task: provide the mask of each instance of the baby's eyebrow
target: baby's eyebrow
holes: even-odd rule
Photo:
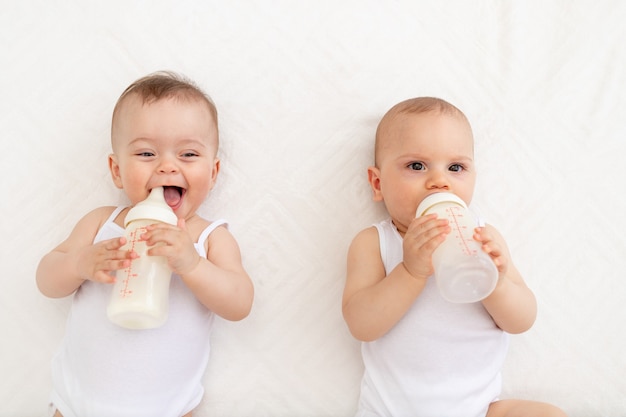
[[[133,145],[139,142],[146,142],[150,143],[154,142],[154,140],[146,137],[138,137],[133,139],[128,142],[128,145]]]
[[[196,138],[186,138],[180,140],[174,145],[179,148],[189,147],[196,148],[202,148],[204,149],[209,147],[205,140]],[[129,141],[128,144],[129,146],[136,145],[137,143],[141,144],[145,142],[147,144],[153,146],[159,144],[160,140],[147,137],[138,137]]]
[[[181,146],[186,146],[190,145],[199,146],[204,148],[208,147],[204,140],[193,138],[188,138],[190,139],[185,139],[180,141],[179,144]]]
[[[398,159],[415,160],[425,160],[430,159],[422,155],[414,153],[409,153],[405,154],[402,154],[398,156]]]
[[[452,160],[456,160],[473,161],[473,156],[466,153],[461,153],[463,154],[458,154],[449,156],[449,159]]]

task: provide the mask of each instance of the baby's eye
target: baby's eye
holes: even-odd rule
[[[413,162],[408,165],[408,167],[412,170],[421,171],[425,169],[424,164],[420,162]]]
[[[144,152],[140,152],[136,153],[137,156],[144,157],[153,157],[155,154],[152,152],[146,151],[142,151]]]
[[[185,158],[189,158],[198,156],[199,155],[195,152],[191,152],[185,152],[180,155]]]
[[[449,168],[450,171],[456,172],[460,172],[464,170],[464,168],[462,165],[458,164],[452,164]]]

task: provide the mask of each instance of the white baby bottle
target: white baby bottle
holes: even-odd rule
[[[133,250],[140,256],[132,261],[128,268],[117,271],[116,277],[107,311],[107,315],[112,322],[120,326],[130,329],[148,329],[158,327],[166,321],[169,308],[169,289],[171,273],[165,257],[159,256],[150,256],[146,253],[149,248],[140,237],[146,230],[147,226],[160,222],[177,225],[177,218],[173,211],[165,202],[163,192],[163,187],[157,187],[152,189],[147,199],[135,205],[127,214],[125,220],[125,237],[127,241],[121,250]]]
[[[464,201],[454,194],[445,192],[428,195],[420,204],[416,213],[416,217],[436,212],[439,218],[448,219],[451,231],[446,238],[434,252],[432,258],[435,278],[439,289],[443,297],[450,302],[461,303],[470,303],[480,301],[489,295],[495,288],[498,278],[497,268],[491,258],[481,249],[481,244],[473,239],[474,230],[477,225],[476,219],[468,209]]]

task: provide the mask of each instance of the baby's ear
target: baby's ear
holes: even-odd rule
[[[380,182],[380,170],[376,167],[372,166],[368,168],[368,180],[373,191],[373,200],[377,202],[379,201],[383,201],[383,196],[381,191]]]
[[[210,177],[211,181],[210,189],[212,189],[215,184],[221,166],[220,161],[220,159],[216,157],[211,167]]]
[[[216,157],[212,168],[212,177],[213,181],[215,181],[220,170],[221,164],[221,163],[220,159]]]
[[[123,185],[120,174],[120,170],[116,154],[109,154],[108,161],[109,169],[111,173],[112,179],[116,187],[122,189]]]

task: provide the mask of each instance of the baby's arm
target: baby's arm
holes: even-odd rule
[[[525,283],[520,273],[514,266],[507,246],[503,238],[494,227],[488,225],[475,231],[475,239],[482,243],[483,248],[491,257],[499,270],[499,280],[492,294],[482,301],[484,306],[501,329],[512,334],[524,332],[532,326],[536,317],[537,309],[535,296]]]
[[[443,240],[449,229],[445,220],[436,220],[434,215],[415,219],[409,227],[403,241],[404,261],[399,264],[386,276],[380,253],[378,232],[372,227],[364,230],[355,237],[348,252],[347,275],[343,298],[343,316],[353,336],[360,341],[373,341],[387,333],[405,314],[422,291],[432,271],[431,255],[434,250]]]
[[[252,283],[242,264],[239,246],[230,232],[224,227],[218,227],[209,235],[208,244],[207,259],[199,256],[187,231],[184,220],[179,220],[178,226],[173,226],[161,224],[149,227],[145,237],[149,246],[159,242],[165,242],[164,246],[156,246],[149,251],[149,255],[158,255],[165,256],[172,271],[180,275],[182,279],[202,304],[215,313],[228,320],[241,320],[249,314],[252,305],[254,291]]]
[[[72,294],[86,280],[92,280],[97,282],[108,283],[114,282],[114,278],[108,272],[127,267],[134,254],[119,250],[124,243],[123,237],[92,244],[98,230],[112,211],[112,207],[102,207],[89,213],[78,222],[68,238],[41,259],[36,272],[36,279],[38,287],[45,296],[56,298],[62,297]]]

